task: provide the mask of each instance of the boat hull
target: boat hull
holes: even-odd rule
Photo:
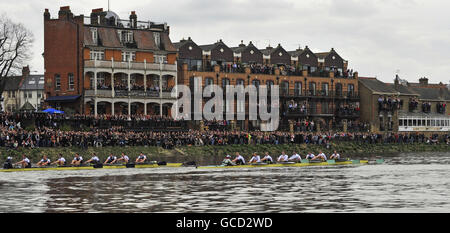
[[[56,167],[46,167],[24,168],[1,169],[0,168],[0,172],[17,172],[38,171],[56,171],[77,170],[93,170],[114,169],[136,168],[150,168],[171,167],[181,167],[183,163],[167,163],[167,165],[147,164],[137,164],[133,167],[128,167],[125,165],[105,165],[102,167],[98,168],[94,168],[94,166],[70,166],[64,167],[66,166]]]

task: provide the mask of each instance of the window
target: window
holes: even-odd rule
[[[294,87],[295,95],[297,96],[301,96],[302,92],[302,83],[300,82],[295,82]]]
[[[348,84],[348,94],[349,96],[353,96],[354,92],[354,85],[352,84]]]
[[[324,96],[328,96],[329,90],[329,84],[327,83],[322,83],[322,95]]]
[[[61,79],[59,74],[56,74],[55,77],[55,90],[59,91],[61,88]]]
[[[42,93],[38,92],[37,95],[38,100],[39,99],[42,98]]]
[[[289,95],[289,82],[287,81],[283,81],[281,85],[281,95]]]
[[[123,51],[122,54],[122,61],[135,61],[135,52],[127,51]]]
[[[167,56],[163,55],[154,55],[154,62],[157,63],[167,63]]]
[[[240,85],[244,86],[244,80],[242,79],[237,79],[236,81],[236,85]]]
[[[226,88],[227,87],[225,86],[230,85],[230,80],[227,78],[223,78],[222,81],[222,88],[225,92]]]
[[[97,28],[91,28],[91,31],[92,39],[95,45],[97,45],[98,41],[98,37]]]
[[[309,89],[310,95],[315,96],[316,94],[316,83],[314,82],[310,82],[309,85]]]
[[[68,76],[68,89],[70,90],[74,90],[74,75],[71,73],[69,73]]]
[[[161,40],[160,33],[158,32],[153,32],[153,34],[155,42],[156,47],[161,48],[160,45],[161,47],[161,42],[160,44]]]
[[[206,78],[205,81],[205,87],[209,85],[213,85],[213,79],[211,78]]]
[[[122,30],[118,30],[119,35],[119,39],[122,44],[130,43],[133,42],[133,35],[132,31]]]
[[[100,51],[92,50],[90,52],[90,59],[93,60],[104,60],[104,51]]]

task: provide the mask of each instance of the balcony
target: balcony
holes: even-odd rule
[[[320,91],[314,91],[308,90],[304,91],[301,93],[297,90],[292,93],[292,91],[288,91],[285,89],[280,88],[279,95],[280,93],[280,97],[291,98],[297,97],[300,98],[340,98],[355,99],[359,99],[359,93],[357,92],[348,92]]]
[[[161,70],[166,71],[171,71],[176,72],[177,68],[175,64],[162,64],[156,63],[134,62],[124,62],[120,61],[98,60],[86,60],[84,63],[84,67],[87,68],[98,68],[113,69],[111,68],[118,69],[143,70],[160,70],[160,66],[161,66]]]
[[[135,90],[114,90],[114,96],[117,98],[126,98],[130,97],[135,98],[160,98],[160,92],[153,91]],[[97,90],[97,95],[95,95],[95,91],[93,90],[85,90],[85,97],[92,97],[107,98],[111,98],[113,97],[112,92],[112,90]],[[163,91],[162,94],[162,98],[167,99],[171,98],[175,98],[177,96],[173,96],[170,91]]]

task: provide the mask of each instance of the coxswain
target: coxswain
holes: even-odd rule
[[[50,158],[49,160],[47,156],[48,155],[44,155],[43,157],[36,165],[41,167],[43,166],[47,166],[51,164]]]
[[[97,153],[93,153],[91,158],[85,162],[88,164],[89,164],[93,165],[101,163],[100,160],[96,154]]]
[[[318,159],[325,161],[327,160],[327,158],[325,154],[321,151],[320,152],[320,153],[311,160],[320,160]]]
[[[147,156],[145,155],[141,152],[139,156],[137,158],[135,162],[138,163],[143,163],[147,160]]]
[[[74,158],[71,163],[73,165],[77,165],[75,166],[81,165],[82,161],[83,163],[83,158],[77,153],[76,153]],[[90,163],[92,161],[91,159]]]
[[[339,160],[340,158],[340,154],[335,151],[334,152],[330,157],[330,159]]]
[[[311,160],[315,158],[315,155],[314,154],[310,152],[310,153],[307,154],[306,159]]]
[[[252,157],[249,161],[250,165],[252,163],[260,163],[261,161],[260,156],[256,154],[258,153],[254,152]]]
[[[112,153],[110,153],[110,154],[105,161],[104,164],[113,164],[117,159],[117,158],[115,155],[114,157]]]
[[[285,155],[285,151],[282,151],[281,155],[278,157],[277,162],[287,162],[289,158],[289,157],[286,153]]]
[[[113,163],[117,162],[121,162],[121,161],[126,164],[128,164],[129,160],[129,157],[122,152],[121,157],[114,161],[113,162]]]
[[[222,165],[225,166],[233,166],[236,165],[232,162],[231,157],[230,155],[226,155],[225,159],[222,161]]]
[[[270,164],[274,163],[273,162],[273,160],[272,157],[268,154],[270,153],[266,152],[264,158],[260,160],[262,161],[260,162],[264,162]]]
[[[294,151],[293,154],[289,159],[289,161],[294,161],[298,162],[301,161],[301,156],[297,153]]]
[[[20,164],[21,166],[21,168],[31,168],[31,161],[27,158],[25,154],[22,155],[22,160],[14,164],[15,165],[16,165]]]
[[[5,169],[9,169],[13,168],[12,161],[12,157],[10,156],[9,155],[4,163],[3,168]]]
[[[231,161],[237,165],[245,165],[245,160],[243,156],[239,154],[239,152],[234,153],[236,154],[236,158],[233,160]]]
[[[58,160],[55,161],[50,164],[55,164],[59,166],[64,166],[66,162],[66,161],[62,154],[60,152]]]

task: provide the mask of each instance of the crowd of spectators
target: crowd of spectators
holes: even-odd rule
[[[334,141],[353,141],[363,143],[436,143],[440,142],[449,143],[450,135],[434,135],[428,138],[422,134],[414,133],[376,134],[365,132],[351,132],[345,133],[328,131],[323,133],[314,132],[317,125],[314,121],[307,121],[295,122],[295,133],[277,131],[273,132],[225,130],[217,128],[204,131],[198,130],[182,130],[187,128],[172,130],[131,130],[118,122],[158,122],[157,125],[165,124],[162,122],[176,122],[168,118],[138,115],[130,118],[123,116],[110,116],[104,115],[95,117],[83,115],[76,115],[70,119],[82,124],[89,122],[93,123],[88,131],[72,129],[68,130],[61,130],[62,121],[70,120],[61,115],[38,115],[29,113],[23,114],[8,114],[2,113],[0,117],[0,146],[13,149],[20,147],[34,148],[39,147],[67,147],[74,146],[84,148],[92,146],[96,147],[107,146],[158,146],[168,149],[178,146],[189,145],[195,146],[208,145],[257,144],[279,144],[298,143],[327,144]],[[206,122],[207,127],[222,126],[228,126],[229,122],[223,121]],[[107,128],[97,127],[96,121],[103,121],[114,122]],[[23,124],[28,121],[35,121],[35,127],[25,128]]]
[[[378,99],[378,110],[379,112],[384,111],[394,111],[400,109],[403,104],[403,101],[397,97],[391,96],[380,96]]]

